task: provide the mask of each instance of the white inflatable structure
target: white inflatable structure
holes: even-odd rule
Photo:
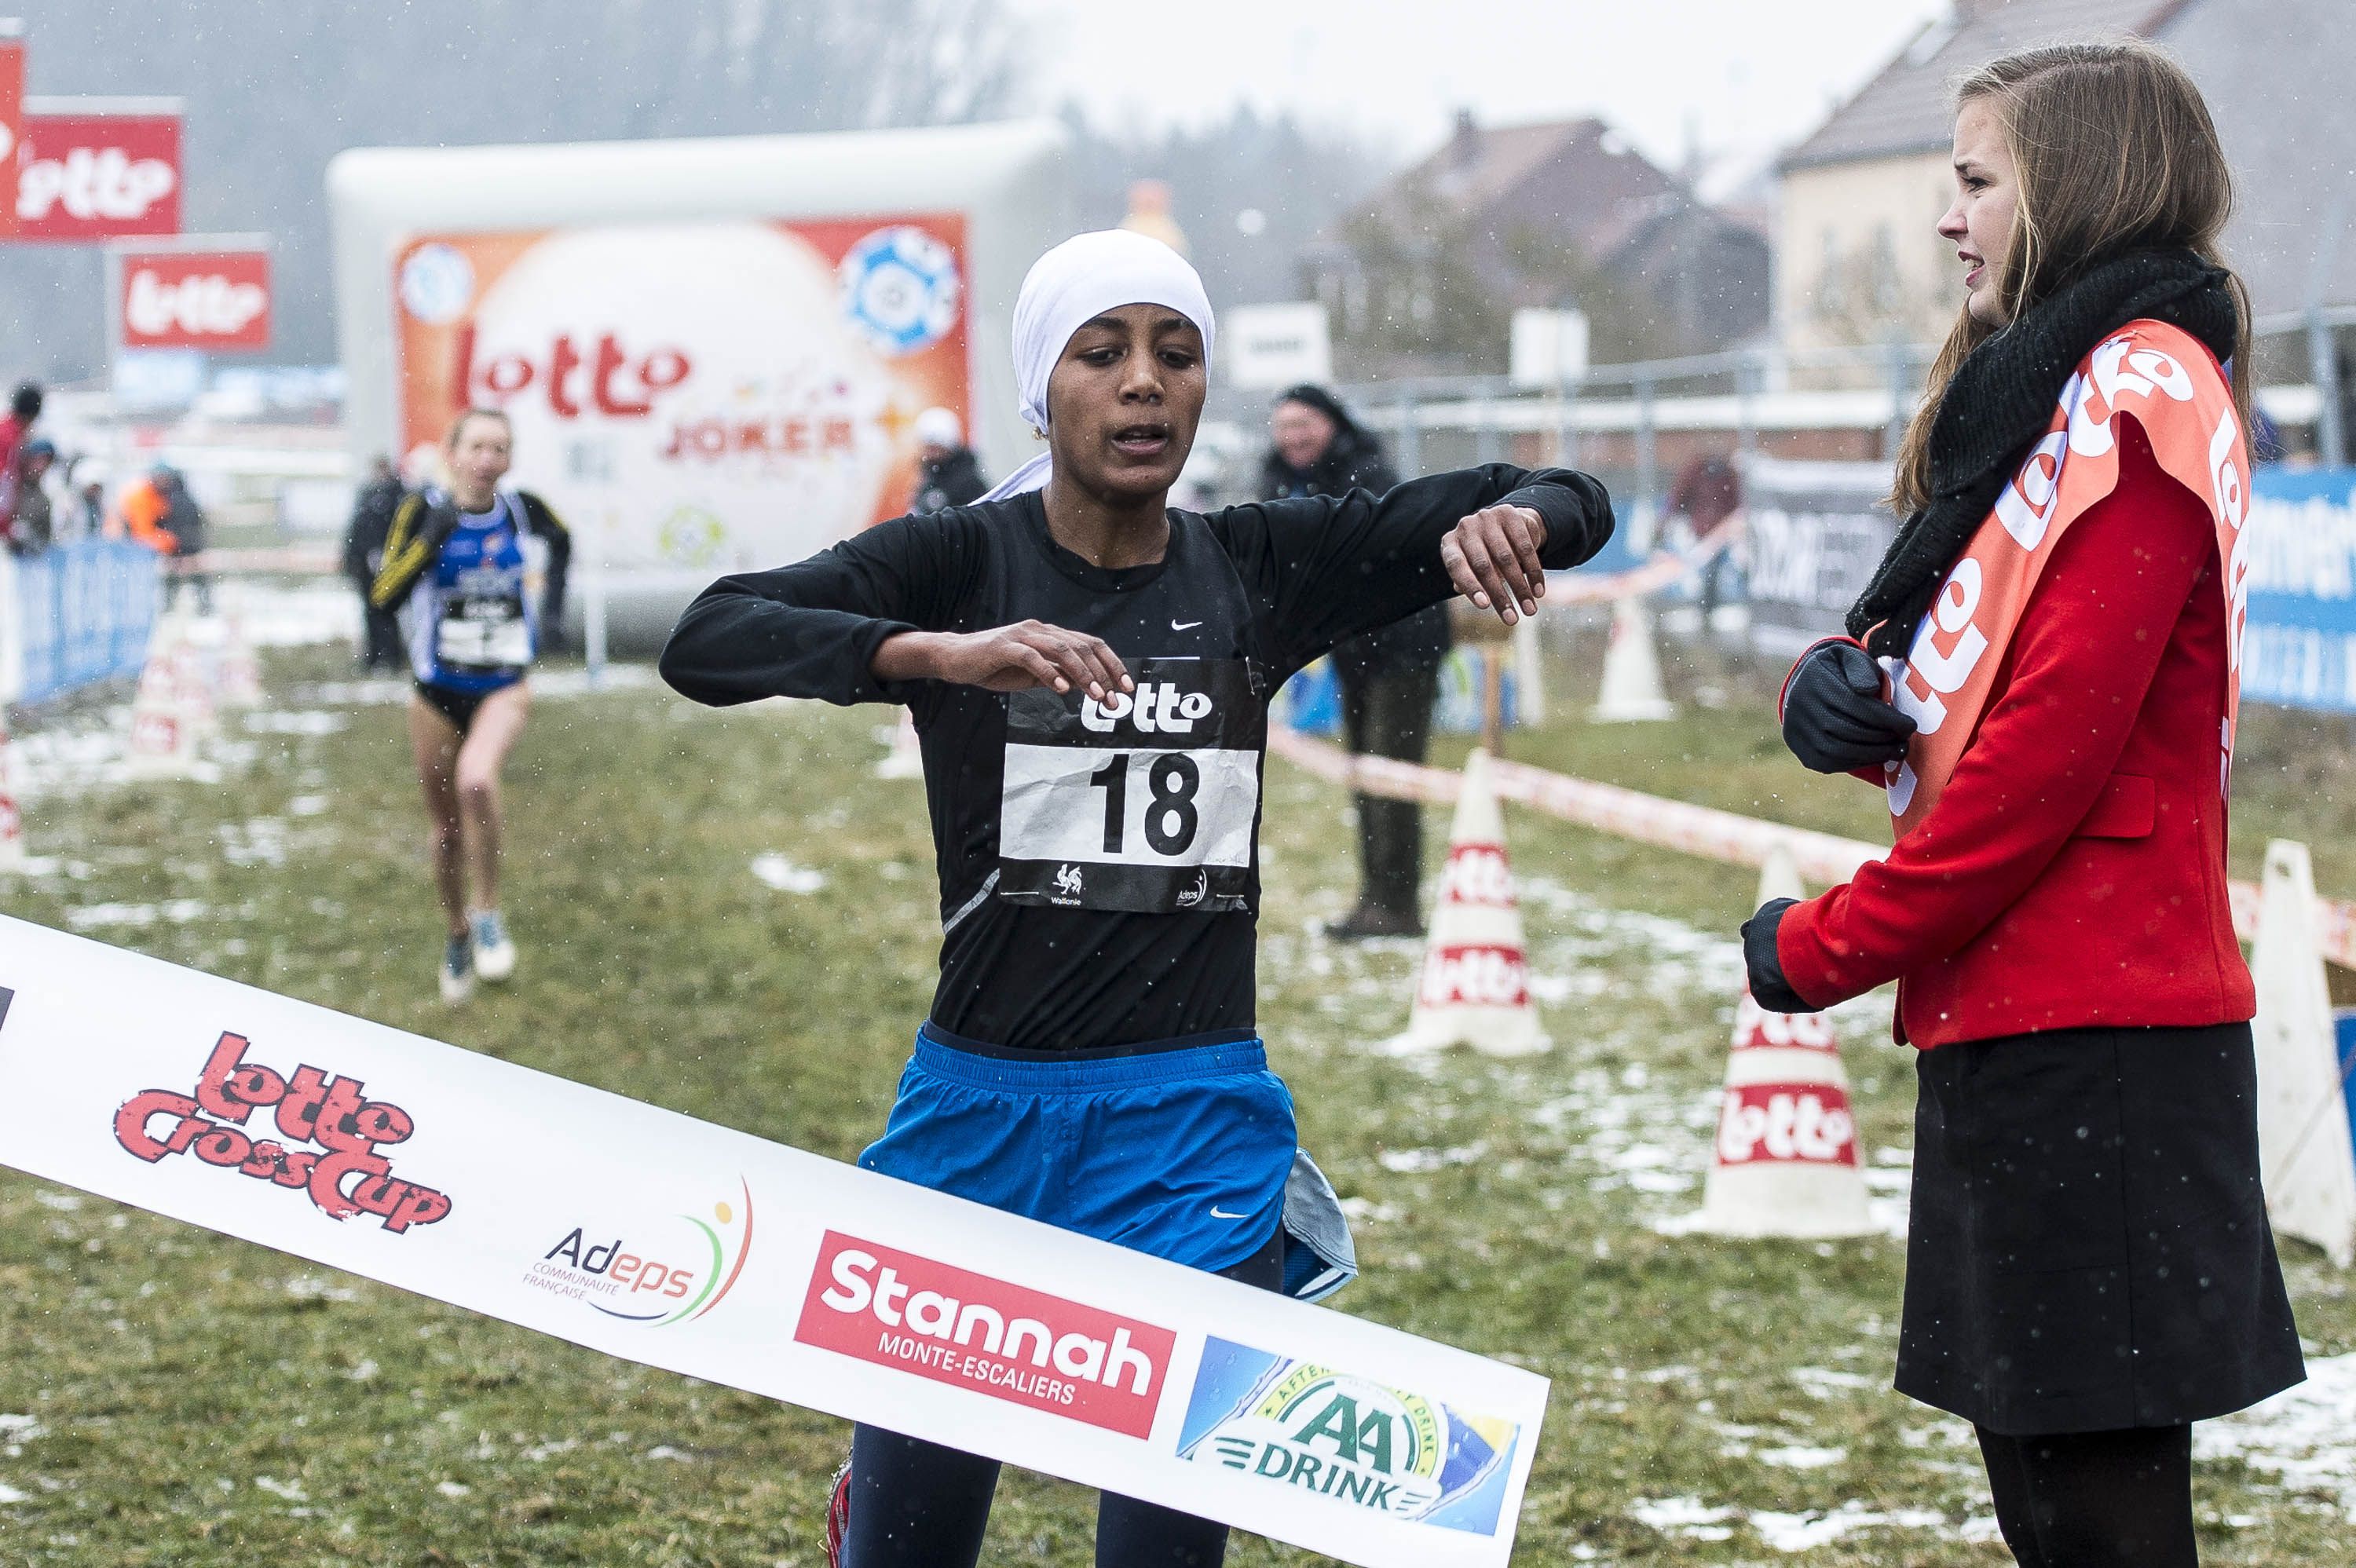
[[[915,485],[916,415],[937,405],[960,414],[989,472],[1002,475],[1036,449],[1017,416],[1008,350],[1013,299],[1030,262],[1072,229],[1064,130],[1044,121],[883,132],[605,144],[348,150],[329,165],[339,332],[354,472],[380,453],[428,472],[447,421],[465,406],[499,406],[516,425],[516,484],[543,496],[574,530],[581,581],[601,583],[621,625],[660,624],[718,574],[790,562],[903,509]]]

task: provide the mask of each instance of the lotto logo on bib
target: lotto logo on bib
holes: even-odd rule
[[[1496,1532],[1519,1428],[1512,1422],[1464,1413],[1435,1400],[1316,1365],[1208,1337],[1179,1439],[1182,1459],[1236,1470],[1342,1504],[1444,1528],[1487,1535]]]
[[[1265,722],[1245,661],[1162,658],[1135,661],[1135,692],[1114,694],[1101,704],[1078,693],[1022,692],[1010,696],[1000,825],[1000,897],[1072,907],[1145,912],[1234,910],[1248,907]]]
[[[830,1231],[821,1243],[795,1337],[797,1341],[1141,1439],[1149,1435],[1176,1337],[1170,1330]]]

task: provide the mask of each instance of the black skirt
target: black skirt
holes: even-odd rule
[[[2302,1357],[2261,1193],[2252,1033],[2246,1023],[2188,1029],[2072,1029],[1947,1045],[1921,1052],[1908,1266],[1896,1382],[1900,1392],[2001,1435],[2023,1436],[2180,1424],[2237,1411],[2304,1379]]]

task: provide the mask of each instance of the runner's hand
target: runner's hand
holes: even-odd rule
[[[1032,619],[970,634],[904,633],[886,639],[878,648],[871,666],[877,677],[888,680],[928,678],[1001,692],[1044,688],[1062,693],[1077,688],[1100,703],[1114,692],[1133,692],[1134,685],[1118,656],[1102,640]]]
[[[1523,615],[1534,615],[1545,590],[1545,576],[1538,556],[1548,531],[1543,517],[1531,507],[1498,504],[1464,517],[1441,540],[1441,558],[1456,588],[1480,608],[1494,609],[1509,626]]]

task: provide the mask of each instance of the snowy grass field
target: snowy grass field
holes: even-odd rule
[[[1316,933],[1354,890],[1344,797],[1280,762],[1269,773],[1261,1023],[1312,1147],[1353,1210],[1366,1275],[1336,1307],[1532,1367],[1555,1388],[1516,1556],[1528,1563],[2001,1564],[1969,1431],[1890,1392],[1912,1096],[1911,1053],[1889,1043],[1886,994],[1842,1009],[1843,1041],[1887,1237],[1844,1243],[1734,1243],[1668,1232],[1699,1201],[1754,876],[1508,812],[1550,1053],[1532,1058],[1390,1057],[1376,1048],[1404,1024],[1415,945],[1337,946]],[[929,990],[937,921],[920,786],[872,779],[881,713],[772,704],[714,716],[642,679],[597,695],[552,681],[510,774],[509,913],[524,957],[516,984],[450,1011],[434,997],[439,943],[396,687],[352,683],[325,651],[273,657],[272,708],[232,725],[215,782],[136,785],[115,779],[100,709],[59,716],[23,737],[27,835],[43,873],[0,887],[6,911],[847,1159],[875,1134]],[[145,1214],[0,1171],[0,1563],[16,1564],[818,1564],[820,1508],[847,1434],[834,1420],[626,1363]],[[2283,1566],[2356,1560],[2356,1301],[2318,1253],[2286,1248],[2313,1381],[2258,1413],[2202,1429],[2198,1503],[2210,1562]],[[1882,831],[1864,786],[1804,777],[1775,741],[1751,679],[1684,667],[1680,689],[1739,694],[1672,724],[1601,729],[1565,720],[1511,741],[1511,755],[1595,777],[1862,837]],[[2254,722],[2239,793],[2237,860],[2246,875],[2271,831],[2309,837],[2326,892],[2356,891],[2356,832],[2337,788],[2346,736]],[[1094,1499],[1073,1486],[1009,1471],[987,1562],[1087,1563]],[[1233,1564],[1308,1563],[1308,1554],[1238,1538]],[[1592,684],[1562,675],[1559,707]]]

